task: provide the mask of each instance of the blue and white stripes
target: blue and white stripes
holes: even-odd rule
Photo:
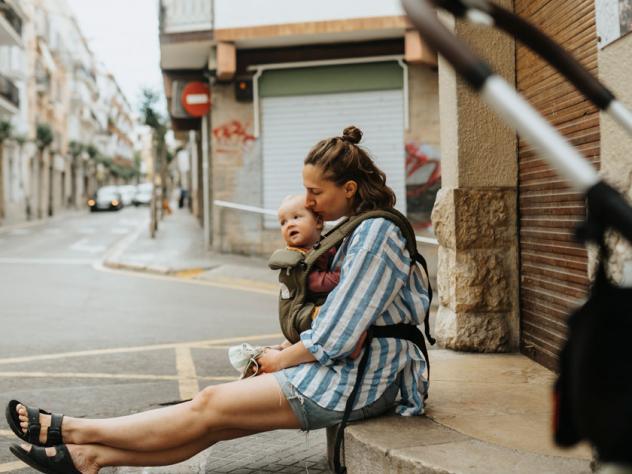
[[[418,266],[411,263],[405,240],[398,227],[389,220],[378,218],[363,221],[344,242],[335,257],[332,266],[341,268],[340,283],[329,295],[310,330],[301,333],[301,340],[319,362],[299,365],[285,370],[288,380],[305,396],[324,408],[342,411],[356,379],[360,358],[351,361],[348,356],[352,353],[362,333],[372,325],[387,325],[401,323],[421,325],[428,309],[428,295]],[[408,341],[389,338],[373,339],[370,358],[355,408],[367,406],[380,397],[389,385],[394,382],[399,372],[403,373],[401,396],[398,412],[403,415],[415,415],[423,413],[423,393],[428,389],[424,374],[426,363],[419,349]]]

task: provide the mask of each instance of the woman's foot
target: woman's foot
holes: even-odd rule
[[[41,445],[45,445],[47,441],[48,435],[48,429],[51,424],[51,415],[40,413],[39,416],[39,422],[41,426],[40,430],[39,439]],[[28,429],[29,421],[26,407],[19,403],[16,407],[20,423],[21,428],[23,433],[26,434]]]
[[[65,445],[76,470],[83,474],[97,474],[100,468],[96,462],[96,456],[90,452],[92,447],[77,445]],[[39,448],[44,449],[47,457],[52,458],[57,454],[57,447]],[[33,448],[31,444],[20,444],[21,448],[28,454]]]

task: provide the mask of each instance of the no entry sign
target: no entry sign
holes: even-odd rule
[[[196,81],[188,83],[184,88],[182,92],[181,99],[182,106],[189,115],[195,117],[201,117],[207,114],[210,109],[211,102],[210,97],[210,91],[208,85],[203,82]]]

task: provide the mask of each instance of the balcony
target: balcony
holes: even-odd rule
[[[162,34],[185,33],[203,31],[210,31],[212,28],[213,15],[212,0],[161,0],[160,5],[160,26]]]
[[[23,46],[22,39],[22,30],[23,22],[21,17],[9,1],[5,0],[0,0],[0,45]]]
[[[0,74],[0,112],[13,115],[18,112],[20,103],[19,90],[11,80]]]

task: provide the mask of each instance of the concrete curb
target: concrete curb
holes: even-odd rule
[[[348,426],[345,432],[345,461],[349,474],[372,472],[399,472],[445,474],[522,473],[520,474],[560,473],[587,474],[592,472],[590,462],[586,460],[544,455],[502,447],[470,437],[438,423],[426,416],[412,417],[389,416],[370,420]]]

